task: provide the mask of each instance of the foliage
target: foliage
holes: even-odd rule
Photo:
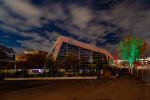
[[[14,62],[15,60],[15,53],[13,49],[11,48],[9,48],[3,45],[0,45],[0,67],[7,68],[13,68],[15,64]]]
[[[135,37],[130,37],[126,38],[121,42],[119,46],[120,46],[120,55],[121,59],[122,59],[129,62],[131,68],[132,66],[133,68],[133,63],[138,60],[141,56],[143,56],[146,49],[146,44],[143,39]]]
[[[63,63],[67,70],[68,69],[77,69],[79,63],[79,59],[74,55],[73,54],[69,54],[64,58]]]
[[[116,60],[117,59],[109,59],[108,63],[109,63],[110,66],[113,66],[115,64]]]
[[[103,62],[98,59],[99,60],[95,60],[93,61],[96,65],[96,69],[98,70],[103,69],[104,65]]]
[[[40,68],[44,66],[46,63],[46,55],[40,54],[33,55],[31,54],[26,54],[27,61],[17,61],[16,64],[18,67],[26,68],[24,67],[33,68],[39,68],[40,66]]]
[[[68,72],[72,71],[72,74],[73,76],[76,75],[79,68],[79,61],[78,57],[74,54],[73,53],[69,53],[66,55],[65,56],[61,61],[56,62],[57,68],[63,68],[67,71],[65,72],[70,71]]]
[[[5,47],[7,46],[0,45],[0,59],[5,59],[14,60],[15,58],[15,53],[13,49],[11,48]]]
[[[45,58],[46,68],[46,69],[49,68],[47,69],[52,69],[55,65],[56,63],[53,58],[52,55],[49,55],[49,56]]]

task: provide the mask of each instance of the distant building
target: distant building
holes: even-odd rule
[[[15,58],[16,61],[28,61],[29,55],[35,56],[33,55],[40,55],[38,54],[45,56],[47,55],[47,52],[36,50],[32,50],[30,51],[25,51],[25,52],[21,54],[17,54]]]
[[[135,67],[141,68],[141,66],[149,66],[150,64],[150,57],[144,57],[146,58],[141,58],[136,61],[132,64],[134,64],[134,68]],[[119,68],[129,68],[129,61],[127,60],[122,60],[118,59],[115,63],[115,67],[116,66]]]
[[[16,59],[15,57],[16,63],[16,68],[19,69],[21,68],[26,69],[41,68],[43,68],[45,63],[45,59],[48,53],[43,51],[35,50],[31,50],[33,51],[25,51],[24,53],[16,55]]]

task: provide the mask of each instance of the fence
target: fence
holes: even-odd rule
[[[146,82],[150,82],[150,66],[148,65],[144,65],[146,66],[142,66],[141,68],[135,68],[133,72],[134,76],[135,76],[140,79],[144,80]]]

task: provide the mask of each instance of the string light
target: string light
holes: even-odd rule
[[[142,39],[139,39],[135,37],[131,37],[133,38],[128,38],[121,42],[120,44],[121,54],[121,58],[126,61],[128,61],[129,64],[132,69],[133,67],[133,63],[139,59],[140,57],[140,49],[143,44],[144,43]]]

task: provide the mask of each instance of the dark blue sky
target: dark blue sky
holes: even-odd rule
[[[127,36],[131,35],[135,35],[141,37],[149,44],[150,38],[150,33],[149,35],[150,30],[149,26],[150,26],[150,0],[0,0],[0,44],[6,45],[10,47],[14,48],[17,53],[23,52],[25,50],[36,49],[45,51],[49,51],[51,47],[56,40],[59,35],[62,35],[74,38],[83,42],[89,43],[96,46],[104,48],[114,54],[117,52],[117,47],[120,41]]]

